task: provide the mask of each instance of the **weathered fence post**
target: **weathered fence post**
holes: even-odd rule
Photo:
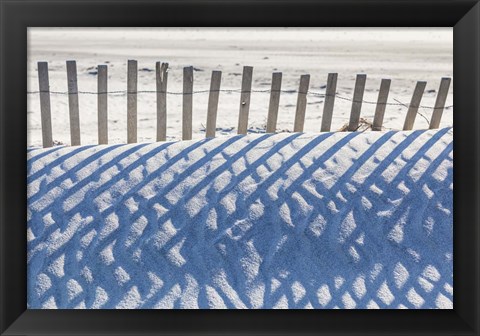
[[[391,81],[390,79],[382,79],[381,82],[379,93],[377,101],[375,113],[372,128],[373,131],[381,131],[383,123],[384,115],[388,98]]]
[[[238,129],[237,134],[246,134],[248,127],[248,121],[250,101],[251,89],[252,83],[253,67],[249,66],[244,66],[243,69],[242,81],[240,103]]]
[[[349,131],[355,131],[358,129],[363,98],[366,80],[366,74],[357,74],[356,79],[354,93],[348,130]]]
[[[451,81],[451,78],[443,77],[441,81],[433,111],[429,127],[430,129],[434,129],[439,128],[447,96]]]
[[[193,96],[193,66],[184,67],[183,72],[183,105],[182,128],[182,140],[192,140],[192,118]]]
[[[304,128],[305,115],[306,111],[308,88],[309,90],[310,75],[301,75],[298,94],[297,98],[297,102],[295,118],[294,125],[294,132],[303,132]]]
[[[333,113],[336,91],[337,80],[338,74],[336,73],[328,73],[327,84],[323,112],[321,127],[321,132],[326,132],[330,131]]]
[[[38,62],[38,73],[39,83],[41,115],[42,139],[43,147],[53,147],[52,129],[51,118],[50,95],[49,83],[48,68],[48,62]]]
[[[137,142],[137,60],[128,60],[127,73],[127,143],[133,143]]]
[[[206,137],[209,138],[215,137],[216,131],[216,125],[218,105],[220,85],[221,85],[221,79],[222,71],[212,71],[210,90],[208,104],[207,116],[206,133]]]
[[[76,146],[81,145],[80,132],[79,110],[78,91],[77,76],[77,72],[76,61],[71,60],[66,62],[68,89],[69,113],[70,121],[70,125],[71,145]]]
[[[98,65],[97,91],[98,93],[97,101],[98,119],[98,144],[108,144],[108,83],[108,69],[107,65]]]
[[[282,72],[276,72],[272,74],[272,81],[270,99],[268,113],[267,124],[266,129],[266,133],[275,133],[276,129],[280,96],[281,92]]]
[[[71,146],[81,145],[79,97],[76,61],[66,60],[68,91]],[[48,62],[38,62],[38,72],[41,114],[42,140],[44,148],[53,146]],[[137,107],[138,65],[136,60],[128,60],[127,67],[127,143],[137,143]],[[165,141],[167,129],[167,95],[168,63],[156,62],[157,133],[157,141]],[[97,99],[98,119],[98,144],[108,144],[108,65],[98,65]],[[193,102],[193,66],[183,68],[182,140],[192,140]],[[243,70],[238,125],[238,134],[247,134],[248,119],[252,86],[253,67],[244,65]],[[215,137],[221,79],[222,71],[212,71],[208,102],[206,133],[207,138]],[[282,72],[273,72],[266,128],[266,133],[276,133],[282,82]],[[329,72],[327,81],[321,128],[321,132],[330,131],[332,122],[338,74]],[[348,127],[348,131],[358,130],[367,74],[357,74],[356,78]],[[310,75],[306,74],[300,77],[293,131],[298,132],[304,131]],[[439,128],[452,78],[442,77],[429,125],[430,130]],[[372,131],[381,131],[391,84],[391,79],[382,79],[378,95],[372,127]],[[412,130],[427,83],[423,81],[417,81],[404,122],[403,130]]]
[[[168,63],[156,62],[156,86],[157,120],[157,141],[166,141],[167,117],[167,112],[166,103],[167,97],[166,93],[167,89],[168,71]]]
[[[426,82],[424,81],[417,81],[416,85],[407,113],[404,124],[403,130],[412,130],[418,109],[426,86]]]

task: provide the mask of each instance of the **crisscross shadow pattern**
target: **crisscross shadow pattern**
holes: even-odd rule
[[[403,132],[344,132],[312,134],[266,134],[166,143],[32,149],[27,152],[28,196],[27,232],[28,242],[28,305],[29,309],[50,308],[361,308],[452,308],[453,296],[453,178],[453,128],[436,130]]]

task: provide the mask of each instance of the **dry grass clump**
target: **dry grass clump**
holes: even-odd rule
[[[356,130],[355,131],[363,132],[364,131],[368,131],[373,129],[373,122],[370,122],[369,120],[362,118],[360,118],[358,126]],[[338,131],[343,132],[348,131],[348,129],[349,123],[345,123]]]

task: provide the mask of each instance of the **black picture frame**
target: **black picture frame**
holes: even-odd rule
[[[366,335],[385,334],[408,335],[479,335],[480,325],[479,297],[480,293],[479,203],[480,75],[480,2],[470,0],[388,0],[268,1],[264,0],[222,1],[176,1],[120,0],[114,1],[0,0],[1,43],[0,74],[1,133],[0,140],[0,222],[1,247],[0,294],[0,335],[171,335],[175,334],[220,335],[347,334]],[[56,27],[99,26],[230,26],[317,26],[372,27],[403,26],[454,27],[454,154],[454,310],[391,310],[369,311],[324,310],[246,311],[233,310],[219,311],[191,310],[88,310],[84,311],[64,310],[26,310],[26,156],[27,27]]]

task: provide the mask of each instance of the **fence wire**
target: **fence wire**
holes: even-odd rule
[[[107,94],[117,96],[125,96],[128,94],[156,94],[158,93],[170,95],[186,95],[201,94],[213,92],[236,93],[266,93],[277,92],[291,94],[299,93],[297,90],[273,90],[267,89],[261,90],[257,89],[253,89],[249,91],[243,91],[240,89],[221,89],[219,90],[200,90],[189,93],[168,91],[144,90],[138,90],[133,92],[129,92],[126,90],[121,90],[101,92],[91,91],[79,91],[75,92],[61,91],[27,91],[27,95],[44,93],[48,93],[54,95],[67,95],[72,94],[95,95]],[[365,104],[377,105],[377,102],[365,100],[357,101],[352,98],[346,97],[338,94],[332,95],[308,90],[310,91],[300,93],[322,98],[329,96],[334,96],[339,99],[351,102],[355,102]],[[409,104],[400,102],[396,99],[397,103],[388,102],[380,105],[409,107]],[[441,107],[436,107],[421,105],[417,107],[424,109],[428,109],[443,108]],[[453,107],[453,103],[452,105],[444,106],[443,109],[449,109]]]

